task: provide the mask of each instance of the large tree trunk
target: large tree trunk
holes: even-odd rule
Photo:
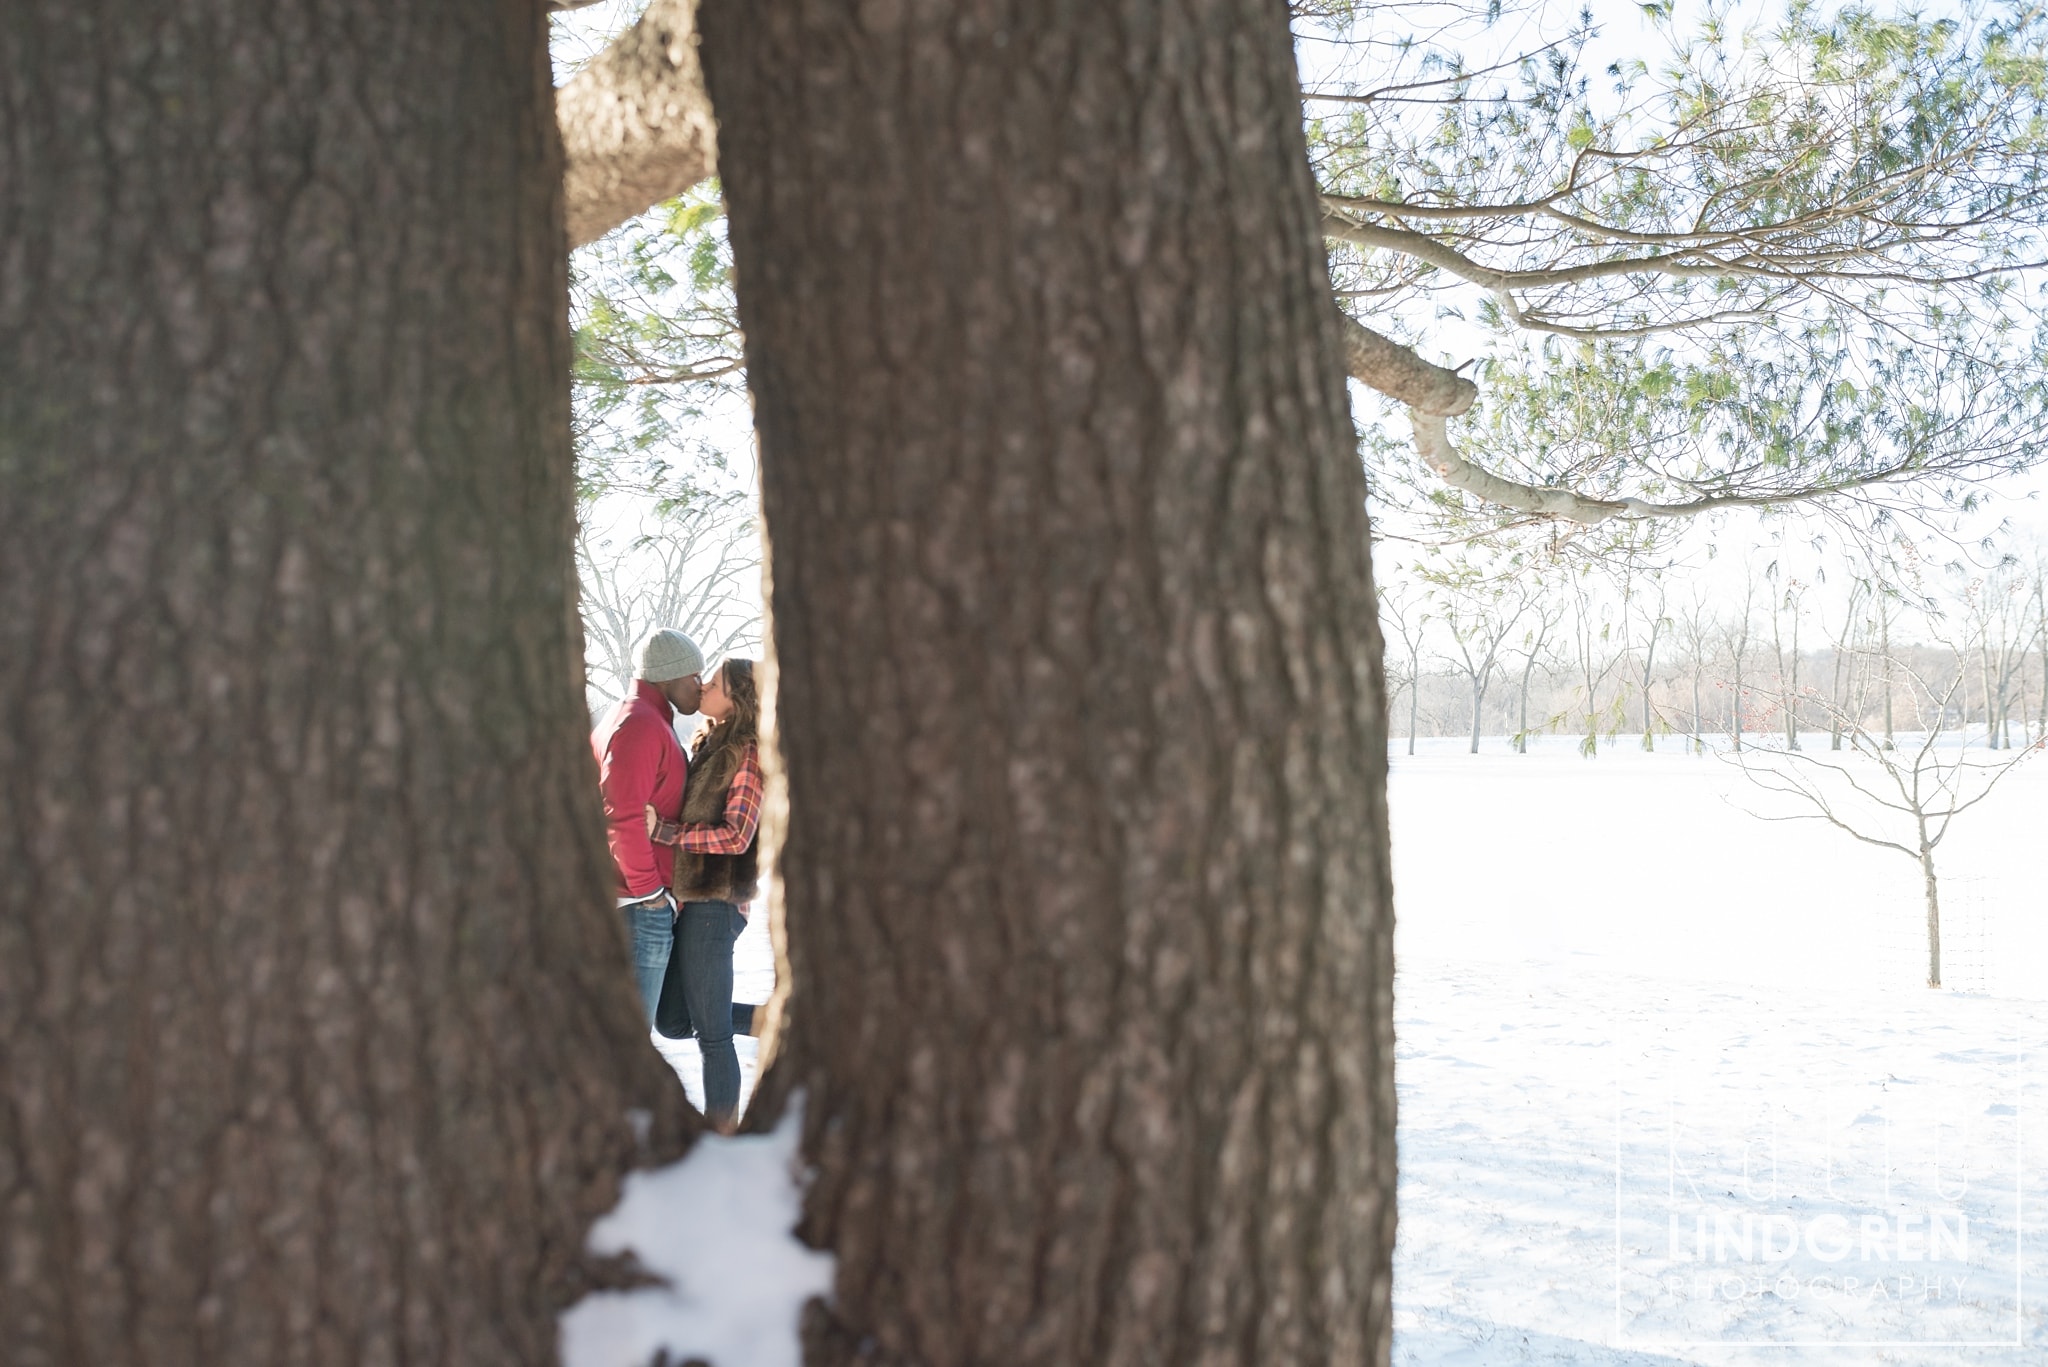
[[[560,169],[539,6],[497,3],[14,0],[0,24],[0,769],[0,1353],[12,1367],[52,1364],[546,1363],[554,1353],[553,1309],[576,1277],[583,1226],[639,1150],[628,1108],[666,1108],[657,1135],[676,1137],[675,1108],[632,1001],[592,806],[575,620]]]
[[[806,1320],[812,1363],[1369,1363],[1387,1356],[1394,1169],[1384,705],[1363,504],[1284,8],[1245,0],[1052,6],[708,0],[702,18],[761,445],[789,817],[781,868],[793,991],[788,1037],[765,1098],[803,1089],[805,1148],[817,1171],[801,1233],[839,1254],[836,1298]]]

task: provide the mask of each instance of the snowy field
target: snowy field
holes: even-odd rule
[[[1427,742],[1393,761],[1401,1175],[1394,1362],[1402,1364],[2042,1363],[2048,1352],[2048,1105],[2037,1060],[2048,1041],[2048,894],[2039,853],[2048,834],[2048,759],[2031,761],[1984,805],[1959,817],[1937,860],[1946,872],[1947,992],[1926,990],[1918,866],[1815,823],[1768,824],[1736,806],[1758,804],[1739,771],[1715,759],[1618,747],[1588,761],[1549,737],[1523,757],[1491,738],[1474,757],[1460,741]]]
[[[1396,1264],[1396,1364],[1568,1364],[2042,1363],[2048,1355],[2048,1109],[2038,1058],[2048,1046],[2048,757],[2024,767],[1985,805],[1959,818],[1944,848],[1947,991],[1926,990],[1918,867],[1815,823],[1772,824],[1744,812],[1762,801],[1731,765],[1685,754],[1676,739],[1647,755],[1627,741],[1586,761],[1566,738],[1543,738],[1523,757],[1491,737],[1475,757],[1461,740],[1428,741],[1393,760],[1401,1225]],[[737,946],[740,999],[764,1000],[773,980],[765,925],[754,924]],[[694,1099],[701,1097],[696,1047],[665,1044]],[[753,1040],[740,1040],[743,1076],[752,1087]]]

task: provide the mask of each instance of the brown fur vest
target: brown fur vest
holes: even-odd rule
[[[672,888],[678,903],[690,901],[726,901],[741,904],[749,903],[758,893],[758,837],[739,855],[708,855],[676,850]],[[721,747],[711,753],[692,758],[681,817],[684,823],[717,823],[723,820],[728,792],[740,760],[740,747]]]

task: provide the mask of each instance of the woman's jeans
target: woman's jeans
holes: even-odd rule
[[[734,1039],[733,1002],[733,945],[747,923],[735,904],[727,901],[696,901],[684,903],[675,925],[673,947],[659,993],[654,1026],[665,1038],[680,1039],[696,1034],[703,1062],[706,1118],[715,1126],[730,1127],[738,1111],[740,1077]]]
[[[632,968],[649,1024],[655,1021],[665,973],[672,957],[675,912],[672,898],[664,894],[651,900],[626,905],[620,909],[629,935]]]

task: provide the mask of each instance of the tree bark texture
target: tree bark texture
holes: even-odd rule
[[[1390,905],[1384,796],[1386,724],[1366,519],[1284,8],[1241,0],[1059,4],[803,0],[767,8],[707,0],[702,16],[761,447],[788,817],[781,910],[793,977],[787,1037],[754,1124],[797,1088],[815,1174],[801,1234],[838,1254],[838,1292],[805,1323],[812,1364],[1301,1364],[1385,1361],[1394,1206]]]
[[[698,58],[694,0],[652,0],[638,22],[570,80],[559,94],[559,120],[566,151],[565,214],[570,247],[584,246],[656,204],[674,197],[714,173],[717,133]]]
[[[645,1043],[608,898],[583,719],[574,589],[561,172],[538,3],[278,0],[17,0],[0,11],[0,967],[0,1349],[9,1365],[546,1363],[554,1354],[553,1310],[575,1288],[584,1228],[642,1149],[629,1108],[658,1110],[657,1137],[680,1135],[669,1078]]]

